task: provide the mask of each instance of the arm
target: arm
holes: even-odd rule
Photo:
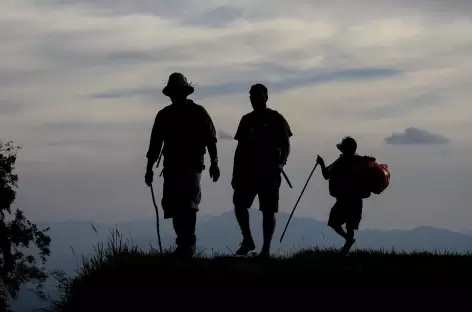
[[[290,140],[288,136],[285,136],[283,140],[282,141],[280,152],[280,163],[281,165],[285,165],[290,154],[291,148],[290,144]]]
[[[155,119],[151,134],[148,152],[146,155],[147,159],[147,163],[146,172],[152,172],[152,168],[154,164],[157,160],[161,151],[163,143],[163,139],[160,120],[160,115],[158,114]]]
[[[244,116],[240,122],[237,129],[234,139],[238,142],[235,150],[233,162],[233,168],[232,175],[231,184],[234,189],[238,188],[242,182],[241,181],[241,174],[244,172],[246,164],[245,162],[246,160],[244,157]]]
[[[216,141],[211,141],[207,146],[208,151],[210,156],[211,164],[217,164],[218,162],[218,158]]]
[[[280,114],[281,121],[281,125],[280,146],[280,165],[285,165],[289,156],[291,151],[290,138],[293,134],[289,125],[286,119],[281,115]]]
[[[329,180],[331,176],[330,175],[330,171],[328,170],[327,169],[323,161],[322,163],[321,161],[320,165],[322,173],[323,176],[325,180]]]
[[[243,116],[240,121],[234,137],[234,140],[238,141],[234,156],[234,170],[240,170],[239,165],[243,159],[242,156],[243,155],[246,129],[246,124],[244,116]]]
[[[325,180],[327,180],[331,179],[336,166],[341,158],[336,159],[332,164],[327,167],[326,166],[323,159],[320,157],[319,156],[318,161],[319,165],[321,166],[322,174]]]
[[[238,166],[241,163],[242,159],[242,151],[243,153],[242,144],[239,142],[238,141],[235,151],[233,165],[233,171],[235,172],[240,169]]]
[[[219,164],[218,163],[217,138],[216,134],[216,130],[213,122],[207,111],[202,107],[203,112],[205,116],[207,128],[206,139],[206,146],[210,157],[211,165]]]

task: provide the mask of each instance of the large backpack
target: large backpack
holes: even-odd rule
[[[391,176],[390,170],[387,164],[380,164],[374,161],[375,162],[369,162],[369,172],[370,186],[372,193],[379,195],[389,186],[390,182],[390,174]]]
[[[370,197],[372,193],[379,195],[388,187],[390,180],[390,172],[388,166],[385,164],[378,164],[373,157],[356,155],[352,161],[348,164],[343,164],[341,160],[337,165],[337,168],[329,182],[329,191],[331,196],[336,198],[347,197],[355,197],[365,199]]]

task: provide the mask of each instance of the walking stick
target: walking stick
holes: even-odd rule
[[[307,185],[308,185],[309,181],[315,170],[318,165],[318,163],[317,162],[310,174],[300,195],[294,207],[288,220],[284,230],[280,239],[280,244],[282,241],[284,236],[290,221],[299,202],[304,192]]]
[[[160,252],[162,255],[162,248],[160,232],[159,219],[158,208],[155,199],[152,183],[150,187],[151,188],[152,198],[154,204],[156,215],[156,226],[158,238],[158,240]]]
[[[156,227],[158,238],[158,240],[160,252],[162,255],[162,248],[160,232],[159,217],[158,208],[156,203],[155,198],[154,192],[152,184],[150,186],[151,190],[152,198],[156,214]],[[163,150],[161,150],[157,163],[156,168],[159,166],[162,155]]]
[[[282,173],[284,177],[290,188],[293,188],[292,185],[285,172],[282,170]]]

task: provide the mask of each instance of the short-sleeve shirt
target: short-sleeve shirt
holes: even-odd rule
[[[167,168],[171,167],[176,169],[203,168],[204,158],[208,144],[217,141],[216,132],[212,119],[204,107],[195,103],[189,99],[185,105],[170,105],[160,110],[156,116],[151,136],[147,157],[157,159],[157,154],[156,143],[160,141],[164,141],[164,166]]]
[[[234,139],[239,141],[241,152],[238,159],[235,159],[235,165],[239,170],[250,171],[259,171],[274,170],[280,161],[280,149],[293,134],[287,121],[281,114],[276,111],[268,108],[264,113],[251,112],[242,117]]]

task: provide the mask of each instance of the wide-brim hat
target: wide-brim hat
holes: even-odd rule
[[[173,92],[178,91],[186,92],[188,96],[194,92],[194,87],[189,83],[188,82],[186,78],[183,74],[176,72],[170,75],[166,86],[162,89],[163,94],[167,96],[171,96]]]

